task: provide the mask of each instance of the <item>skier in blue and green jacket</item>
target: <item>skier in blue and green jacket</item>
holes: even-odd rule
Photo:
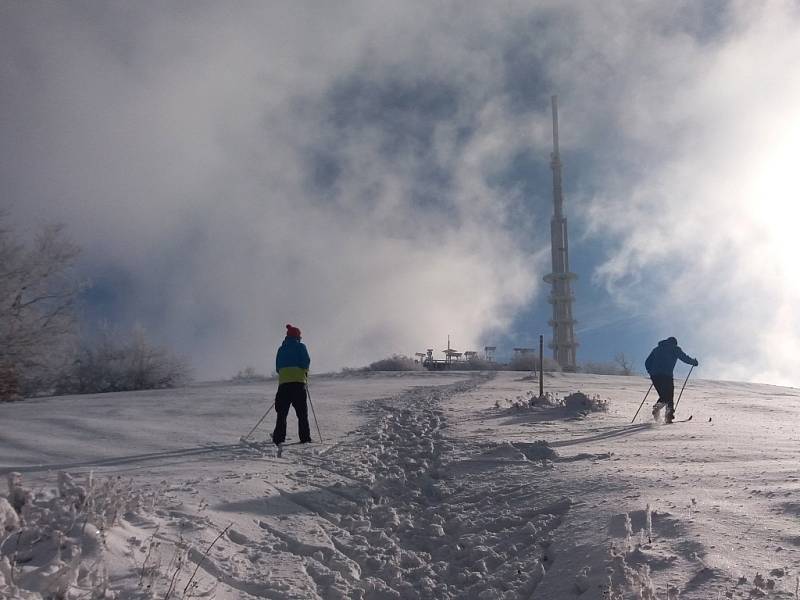
[[[699,363],[696,359],[685,354],[680,347],[675,337],[670,337],[659,342],[657,347],[652,350],[645,362],[645,366],[659,397],[653,408],[653,418],[658,421],[661,409],[666,406],[665,423],[672,423],[674,416],[674,407],[673,403],[674,389],[673,371],[678,359],[687,364],[698,367]]]
[[[307,348],[301,341],[301,330],[287,323],[287,331],[286,336],[276,355],[276,371],[278,375],[279,385],[275,401],[275,405],[277,417],[276,425],[272,435],[273,442],[277,445],[281,444],[285,441],[286,433],[287,418],[290,407],[294,407],[298,420],[299,442],[304,443],[311,442],[310,428],[308,419],[307,396],[307,386],[310,358]]]

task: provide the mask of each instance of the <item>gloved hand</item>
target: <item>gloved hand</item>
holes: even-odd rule
[[[699,361],[696,359],[694,359],[693,367],[694,366],[696,367],[699,366]]]

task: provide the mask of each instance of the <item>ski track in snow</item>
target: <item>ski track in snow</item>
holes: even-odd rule
[[[443,400],[477,386],[482,378],[439,388],[417,388],[394,398],[373,401],[366,409],[372,417],[353,442],[344,443],[322,456],[301,449],[295,458],[304,467],[291,473],[288,479],[302,490],[294,490],[287,484],[270,484],[280,500],[297,506],[295,516],[260,522],[260,526],[279,542],[277,548],[305,558],[301,568],[308,580],[301,583],[302,573],[289,574],[284,593],[272,588],[268,596],[276,598],[304,597],[385,599],[400,598],[530,598],[545,572],[550,534],[558,525],[571,503],[567,500],[537,504],[530,484],[510,483],[506,477],[492,477],[491,470],[453,475],[447,465],[458,448],[445,437],[446,425],[441,408]],[[252,592],[237,584],[237,589]]]
[[[145,488],[158,488],[161,504],[150,514],[130,514],[108,535],[106,558],[119,599],[165,597],[169,588],[181,591],[191,583],[190,597],[220,598],[412,600],[629,599],[794,598],[800,558],[800,477],[794,467],[797,437],[787,433],[775,438],[773,420],[800,413],[800,394],[784,388],[721,382],[692,382],[694,421],[665,428],[642,418],[635,425],[628,422],[642,396],[640,378],[549,376],[547,388],[563,395],[578,391],[580,382],[594,393],[611,395],[610,412],[583,415],[558,406],[528,406],[533,382],[509,373],[433,379],[420,376],[413,387],[395,382],[389,397],[355,402],[359,427],[322,444],[286,446],[280,459],[272,447],[259,451],[239,445],[208,443],[200,447],[139,453],[118,459],[64,460],[20,470],[34,477],[56,468],[90,469],[94,463],[110,475],[131,476]],[[711,410],[736,401],[738,422]],[[175,559],[184,548],[186,565]]]

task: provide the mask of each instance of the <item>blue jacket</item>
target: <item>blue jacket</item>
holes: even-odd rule
[[[672,376],[674,368],[678,359],[687,364],[697,366],[699,361],[686,355],[678,345],[675,338],[671,337],[659,342],[657,347],[653,349],[645,362],[645,366],[649,375],[654,376]]]
[[[287,336],[278,350],[276,357],[276,368],[279,378],[279,384],[284,383],[297,382],[306,383],[308,376],[308,370],[310,366],[310,357],[306,347],[298,338]]]

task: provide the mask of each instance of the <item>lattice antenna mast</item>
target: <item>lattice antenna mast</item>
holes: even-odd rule
[[[571,289],[571,281],[578,277],[569,270],[569,260],[567,226],[567,221],[563,213],[562,173],[559,150],[557,96],[552,96],[553,138],[553,151],[551,155],[551,167],[553,174],[553,192],[554,210],[551,225],[552,271],[543,279],[552,286],[549,300],[553,307],[553,316],[549,323],[553,329],[553,338],[550,346],[553,350],[553,358],[564,370],[576,370],[576,350],[578,345],[574,333],[573,303],[575,299]]]

